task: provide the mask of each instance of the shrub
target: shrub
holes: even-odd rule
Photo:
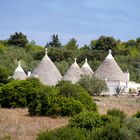
[[[85,88],[85,89],[89,94],[93,96],[94,95],[100,95],[103,91],[107,91],[108,89],[106,84],[104,80],[98,79],[97,78],[88,76],[85,76],[81,78],[78,83],[84,88]]]
[[[98,113],[92,112],[81,112],[81,113],[74,116],[70,121],[70,126],[73,127],[77,127],[84,128],[88,130],[90,130],[100,127],[104,126],[108,124],[115,123],[119,125],[119,123],[118,119],[112,116],[106,115],[99,115]]]
[[[127,127],[123,127],[119,130],[121,131],[121,135],[123,139],[124,140],[139,140],[140,138],[133,130],[127,128]]]
[[[115,123],[119,125],[120,124],[120,120],[117,118],[113,116],[107,115],[100,115],[102,123],[103,126],[107,124]]]
[[[129,130],[134,131],[132,132],[136,134],[134,135],[138,135],[140,138],[140,119],[139,118],[135,118],[131,117],[133,118],[126,118],[124,121],[124,126]]]
[[[94,128],[100,127],[102,125],[102,121],[101,118],[99,114],[94,112],[83,112],[79,114],[74,116],[71,120],[70,122],[70,126],[73,127],[77,127],[84,128],[88,130],[92,130]]]
[[[41,84],[39,80],[34,78],[30,78],[26,80],[16,80],[2,86],[0,92],[0,103],[2,107],[27,107],[30,103],[31,102],[39,95],[45,93],[48,88],[42,84]]]
[[[54,115],[69,116],[74,116],[72,115],[78,114],[84,110],[84,106],[80,101],[72,99],[73,98],[68,98],[60,96],[50,95],[42,95],[44,96],[40,96],[37,100],[34,100],[29,106],[29,111],[30,115],[40,115],[44,116],[46,115],[50,116]]]
[[[134,117],[139,118],[140,118],[140,111],[138,111],[135,115],[134,113]]]
[[[97,107],[96,104],[93,99],[81,86],[76,84],[72,84],[68,81],[60,81],[62,82],[58,83],[57,87],[61,88],[60,89],[60,95],[67,97],[70,97],[76,100],[78,100],[83,104],[84,104],[87,110],[92,111],[97,111]]]
[[[71,128],[66,126],[66,127],[59,128],[51,131],[44,132],[40,132],[38,135],[37,140],[87,140],[86,133],[87,133],[85,129],[77,128],[73,128],[75,127]]]
[[[113,110],[109,110],[107,111],[107,115],[115,116],[113,117],[120,118],[118,119],[122,122],[126,116],[126,115],[123,111],[115,109],[111,109]]]
[[[89,139],[92,140],[124,140],[121,133],[120,128],[118,124],[116,124],[112,123],[114,124],[110,123],[112,124],[107,124],[107,125],[101,128],[98,128],[92,131]]]

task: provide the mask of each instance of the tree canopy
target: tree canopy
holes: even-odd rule
[[[22,47],[25,47],[27,45],[28,41],[26,35],[25,35],[21,32],[17,33],[19,32],[15,32],[15,34],[11,35],[9,39],[8,40],[8,44],[11,45]]]

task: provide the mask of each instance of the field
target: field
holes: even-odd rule
[[[108,111],[107,110],[111,109],[115,109],[113,108],[122,110],[129,116],[130,116],[134,114],[138,111],[140,111],[140,96],[134,97],[130,97],[132,96],[126,97],[119,96],[117,97],[95,97],[96,102],[99,108],[99,112],[102,114],[104,114]]]
[[[68,123],[68,118],[59,118],[41,117],[32,117],[28,116],[28,110],[26,109],[0,109],[0,140],[35,140],[36,136],[37,133],[42,130],[51,129],[58,127],[60,127]]]
[[[26,109],[2,109],[4,108],[0,109],[0,140],[35,140],[36,136],[37,133],[42,130],[51,129],[62,126],[68,124],[68,118],[64,118],[58,117],[59,118],[41,117],[32,117],[28,116],[28,110]],[[95,97],[96,103],[97,103],[99,108],[99,111],[101,114],[105,114],[108,109],[116,108],[124,111],[128,114],[126,115],[132,115],[138,111],[139,109],[140,111],[140,97],[133,98],[119,97]]]

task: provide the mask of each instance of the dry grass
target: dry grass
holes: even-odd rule
[[[122,110],[129,116],[134,114],[138,111],[140,111],[140,97],[134,97],[136,98],[132,97],[134,98],[130,97],[124,97],[121,96],[117,97],[95,97],[95,99],[100,100],[95,102],[97,103],[99,108],[99,112],[102,114],[106,114],[107,110],[112,109],[118,109]]]
[[[59,118],[41,117],[32,117],[28,116],[28,112],[27,109],[0,109],[0,140],[4,139],[9,140],[7,139],[14,140],[35,140],[37,133],[42,130],[51,129],[58,127],[60,127],[64,125],[68,124],[68,118]]]
[[[68,118],[64,118],[58,117],[60,118],[41,117],[32,117],[28,116],[28,112],[27,109],[0,109],[0,140],[35,140],[36,137],[38,132],[42,130],[51,129],[62,126],[68,124]],[[140,97],[136,98],[132,98],[116,97],[96,97],[94,98],[100,101],[96,101],[99,107],[99,111],[101,114],[105,114],[106,113],[108,109],[114,109],[112,108],[120,109],[127,113],[128,115],[132,115],[138,111],[139,110],[140,112]]]

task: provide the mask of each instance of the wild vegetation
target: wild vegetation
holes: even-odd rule
[[[14,80],[0,87],[0,103],[1,107],[11,108],[28,107],[30,115],[52,116],[53,115],[68,116],[72,116],[81,112],[85,110],[97,111],[97,107],[93,99],[86,90],[81,87],[81,86],[76,84],[74,85],[69,82],[65,81],[67,82],[61,81],[63,82],[58,83],[57,87],[51,87],[43,85],[38,79],[32,78],[30,78],[26,80]]]
[[[130,139],[138,140],[140,137],[140,128],[139,111],[132,117],[127,117],[123,111],[117,110],[109,110],[106,115],[100,115],[96,104],[91,95],[99,95],[102,91],[107,90],[105,82],[101,80],[97,79],[93,77],[83,77],[78,83],[74,85],[67,81],[63,81],[59,82],[56,86],[47,86],[42,84],[38,79],[34,78],[29,78],[25,80],[13,80],[11,77],[12,74],[17,65],[17,61],[21,60],[22,65],[26,72],[29,70],[33,70],[34,68],[44,55],[44,47],[36,45],[34,41],[29,42],[27,36],[21,33],[17,33],[11,35],[9,39],[0,41],[0,103],[1,107],[6,108],[28,108],[29,115],[34,116],[67,116],[71,117],[69,124],[61,128],[44,132],[39,133],[37,140],[64,140],[68,139],[73,140],[77,139],[86,140],[102,140],[106,139],[121,140],[132,140]],[[46,47],[48,47],[48,55],[56,65],[60,71],[63,76],[73,61],[74,57],[77,57],[77,61],[80,66],[84,63],[84,59],[87,58],[90,65],[95,72],[96,69],[103,60],[107,54],[109,49],[111,49],[115,58],[119,64],[121,68],[125,71],[129,69],[131,76],[131,80],[138,82],[140,82],[140,76],[139,72],[140,68],[140,37],[135,40],[129,40],[126,42],[122,42],[112,37],[102,36],[95,40],[91,40],[91,43],[82,47],[78,46],[76,39],[73,38],[64,45],[60,42],[58,35],[52,35],[50,42],[46,42]]]
[[[77,57],[78,64],[81,66],[84,62],[85,58],[87,58],[90,65],[93,70],[95,71],[99,65],[103,60],[107,54],[109,49],[111,49],[116,60],[124,72],[128,69],[130,72],[131,76],[131,80],[138,82],[140,82],[140,61],[139,63],[140,57],[140,38],[134,39],[129,40],[125,42],[122,42],[112,37],[106,36],[101,36],[97,39],[95,39],[91,40],[90,44],[87,44],[83,46],[79,47],[77,43],[77,40],[73,38],[68,41],[69,42],[63,45],[60,41],[58,35],[52,35],[51,37],[51,41],[46,42],[46,47],[48,47],[48,55],[57,66],[60,71],[62,75],[64,75],[66,71],[72,63],[75,56],[76,57]],[[27,36],[22,33],[17,33],[16,31],[16,33],[10,36],[9,39],[0,41],[0,83],[5,83],[9,82],[8,77],[12,75],[13,72],[16,67],[19,60],[21,60],[23,68],[24,68],[26,72],[31,69],[31,72],[44,55],[44,47],[36,45],[35,41],[33,41],[29,42]]]
[[[117,110],[109,110],[107,115],[99,115],[98,113],[92,112],[83,112],[79,114],[74,116],[70,121],[69,125],[68,125],[64,127],[49,131],[39,133],[38,136],[37,140],[64,140],[68,139],[73,140],[79,139],[86,140],[105,140],[103,139],[109,140],[111,139],[116,140],[130,140],[134,139],[135,140],[139,140],[140,136],[140,122],[139,118],[134,117],[128,118],[125,115],[123,111]]]

